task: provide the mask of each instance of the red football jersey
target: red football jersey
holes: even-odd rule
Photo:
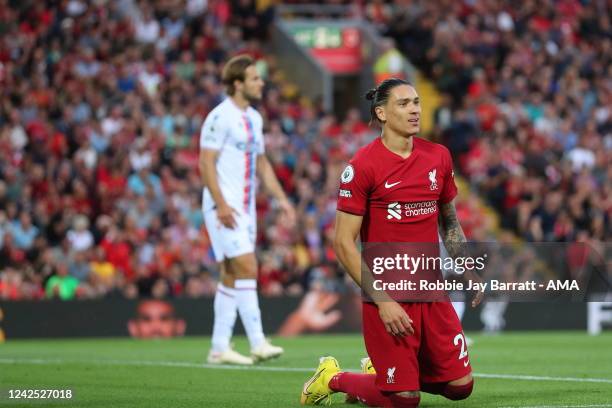
[[[410,156],[405,159],[389,150],[379,138],[357,151],[354,157],[342,173],[337,209],[344,212],[364,216],[360,233],[362,242],[401,242],[438,243],[438,222],[439,204],[449,203],[457,194],[450,153],[445,146],[413,136],[413,150]]]

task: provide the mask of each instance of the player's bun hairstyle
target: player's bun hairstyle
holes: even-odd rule
[[[231,96],[235,94],[235,89],[234,82],[238,80],[242,82],[245,80],[245,73],[247,68],[255,63],[254,59],[248,55],[239,55],[232,58],[227,62],[223,68],[221,77],[223,85],[225,85],[227,94]]]
[[[371,117],[370,124],[376,122],[382,125],[382,122],[376,114],[376,107],[384,105],[387,103],[391,90],[397,86],[404,85],[412,85],[404,79],[396,78],[389,78],[380,83],[377,87],[368,91],[365,96],[367,100],[371,101],[370,110]]]

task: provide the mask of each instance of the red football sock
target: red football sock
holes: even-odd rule
[[[371,407],[412,408],[417,408],[420,398],[408,398],[388,393],[383,393],[375,385],[376,374],[366,374],[348,373],[344,372],[336,375],[330,380],[329,385],[332,390],[345,393],[356,398],[361,402]]]

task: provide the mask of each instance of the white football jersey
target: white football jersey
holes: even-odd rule
[[[210,112],[201,128],[200,143],[200,148],[218,150],[219,154],[216,164],[217,178],[223,197],[230,206],[247,214],[254,214],[255,210],[256,166],[257,156],[264,153],[263,124],[262,116],[253,108],[249,106],[246,111],[242,110],[228,97]],[[208,189],[204,187],[202,208],[204,212],[214,208],[214,202]]]

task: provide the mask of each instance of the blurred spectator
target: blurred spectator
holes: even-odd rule
[[[99,280],[105,282],[112,282],[116,272],[115,266],[106,259],[106,255],[105,250],[101,247],[97,247],[94,251],[93,257],[89,265],[89,268],[92,274]]]
[[[30,214],[24,211],[19,215],[19,219],[12,222],[10,230],[16,247],[23,250],[26,250],[30,248],[39,232],[38,228],[32,225],[32,222]]]
[[[135,25],[135,32],[137,40],[143,43],[153,43],[159,38],[160,32],[160,26],[159,22],[155,19],[151,10],[147,7],[142,10],[141,17],[136,20]]]
[[[375,62],[373,68],[375,76],[375,83],[379,84],[385,80],[391,78],[398,78],[405,79],[404,70],[404,62],[402,54],[396,49],[393,38],[385,38],[382,42],[381,54]]]
[[[74,218],[73,224],[73,228],[67,232],[67,237],[69,241],[73,251],[81,252],[87,250],[92,247],[94,243],[94,239],[92,233],[88,230],[89,226],[89,222],[87,218],[83,215],[79,215]]]
[[[82,282],[88,280],[91,270],[89,262],[87,260],[87,253],[83,251],[75,252],[75,255],[68,267],[69,275],[76,278]]]
[[[77,290],[79,286],[79,281],[76,277],[68,275],[68,267],[63,262],[59,262],[54,266],[56,267],[55,274],[49,278],[46,284],[46,298],[58,298],[62,300],[69,300],[74,299],[77,295]]]

